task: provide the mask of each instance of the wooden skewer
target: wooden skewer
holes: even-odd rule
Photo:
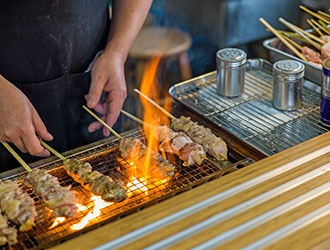
[[[309,42],[304,39],[304,38],[297,34],[296,33],[284,31],[285,32],[281,32],[281,34],[293,39],[294,39],[307,43]]]
[[[311,19],[311,22],[321,29],[322,30],[327,34],[330,35],[330,32],[327,30],[321,25],[313,19]]]
[[[329,24],[330,24],[330,20],[329,22],[328,20],[324,18],[320,15],[316,13],[301,5],[299,7],[303,10],[312,15],[313,16],[314,16],[323,21]]]
[[[228,159],[224,154],[220,153],[219,154],[220,156],[226,160],[228,160]]]
[[[68,159],[65,157],[53,148],[44,142],[43,140],[39,139],[42,145],[56,156],[60,159],[64,161]]]
[[[312,45],[316,48],[320,50],[321,50],[321,46],[317,43],[313,41],[306,35],[304,34],[306,33],[302,32],[297,28],[293,25],[282,18],[279,18],[279,21],[289,28],[297,33],[303,37]]]
[[[284,38],[283,37],[279,32],[266,22],[263,18],[259,18],[260,22],[262,23],[276,36],[291,50],[295,53],[298,57],[307,62],[307,60],[303,54],[301,53],[291,44]]]
[[[142,96],[157,107],[160,110],[172,119],[176,119],[176,117],[175,117],[159,105],[156,103],[154,101],[144,94],[137,89],[134,89],[135,92]]]
[[[301,46],[294,41],[288,37],[284,35],[283,37],[289,42],[297,48],[297,49],[302,50],[302,46]]]
[[[320,10],[318,10],[318,14],[322,15],[327,18],[330,19],[330,14],[324,12]]]
[[[304,34],[308,37],[309,37],[322,44],[325,44],[325,41],[324,41],[318,37],[308,32],[307,32],[299,27],[285,20],[286,22],[290,24]]]
[[[4,146],[12,155],[24,168],[26,171],[31,172],[32,170],[26,162],[25,164],[25,162],[15,151],[8,143],[4,141],[0,141]]]
[[[321,20],[318,20],[318,21],[324,28],[326,30],[329,32],[330,32],[330,30],[328,26]]]
[[[124,110],[121,110],[121,114],[122,113],[131,119],[142,125],[146,125],[151,126],[140,119],[133,115],[129,113]]]
[[[82,107],[97,120],[103,125],[112,133],[117,137],[117,138],[122,139],[122,136],[120,135],[115,131],[106,123],[99,117],[94,113],[87,107],[84,104]]]
[[[320,31],[320,29],[315,26],[308,18],[307,20],[308,24],[321,36],[324,34]]]

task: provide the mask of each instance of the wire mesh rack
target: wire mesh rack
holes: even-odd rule
[[[212,72],[194,79],[175,85],[169,90],[173,98],[202,115],[210,121],[226,130],[242,140],[243,140],[267,155],[271,155],[312,138],[329,130],[321,124],[319,120],[320,94],[306,88],[303,89],[303,100],[302,107],[295,111],[281,111],[272,107],[272,88],[273,78],[270,70],[271,66],[268,62],[261,60],[250,60],[245,77],[245,88],[244,92],[241,96],[234,98],[223,97],[218,95],[216,89],[216,72]]]
[[[172,157],[176,166],[176,172],[173,178],[165,182],[160,182],[151,177],[145,177],[146,185],[132,182],[130,175],[133,166],[121,158],[118,148],[119,140],[113,141],[104,143],[84,151],[75,154],[68,157],[90,162],[94,170],[96,170],[115,179],[119,179],[123,181],[128,197],[125,201],[118,203],[106,203],[101,200],[102,208],[94,219],[87,221],[88,214],[98,213],[94,209],[93,194],[74,181],[71,177],[67,175],[60,160],[39,166],[58,178],[61,185],[66,186],[71,186],[79,200],[79,210],[78,217],[74,218],[62,219],[55,216],[44,204],[39,196],[35,195],[31,188],[23,187],[24,191],[28,193],[34,199],[38,214],[35,228],[27,233],[18,232],[18,243],[9,249],[39,249],[49,247],[68,239],[126,215],[153,204],[217,177],[221,176],[241,168],[254,162],[249,158],[238,161],[234,159],[224,162],[216,164],[210,160],[206,160],[200,166],[188,167],[182,167],[182,162],[177,158]],[[17,182],[21,184],[23,178],[28,174],[25,172],[24,172],[4,178]],[[143,136],[137,130],[127,135],[144,139]],[[9,246],[5,246],[0,249],[7,249]],[[79,224],[87,220],[85,225]],[[62,220],[56,224],[57,220]]]

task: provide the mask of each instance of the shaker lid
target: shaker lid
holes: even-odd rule
[[[226,48],[219,50],[216,55],[217,59],[217,63],[231,64],[235,64],[235,66],[238,66],[243,64],[246,62],[247,54],[243,50],[235,48]]]
[[[273,72],[285,77],[294,77],[299,79],[299,78],[303,77],[305,68],[304,64],[294,60],[280,60],[273,65]]]

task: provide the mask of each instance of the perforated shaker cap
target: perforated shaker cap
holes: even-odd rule
[[[239,66],[245,64],[247,56],[247,54],[243,50],[235,48],[226,48],[219,50],[216,55],[216,59],[218,64],[234,67]]]
[[[273,75],[281,77],[287,80],[293,80],[291,81],[297,80],[303,77],[305,68],[304,64],[294,60],[283,60],[276,62],[273,66]]]

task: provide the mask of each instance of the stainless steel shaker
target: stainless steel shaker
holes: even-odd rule
[[[246,61],[247,55],[243,50],[235,48],[226,48],[220,50],[216,53],[217,71],[217,93],[220,95],[230,97],[236,97],[240,95],[244,92],[244,80],[246,65]]]
[[[304,74],[305,66],[301,63],[297,61],[293,60],[282,60],[277,62],[273,66],[273,74],[274,78],[273,89],[273,106],[280,110],[287,110],[289,111],[298,109],[302,103],[302,94]]]

